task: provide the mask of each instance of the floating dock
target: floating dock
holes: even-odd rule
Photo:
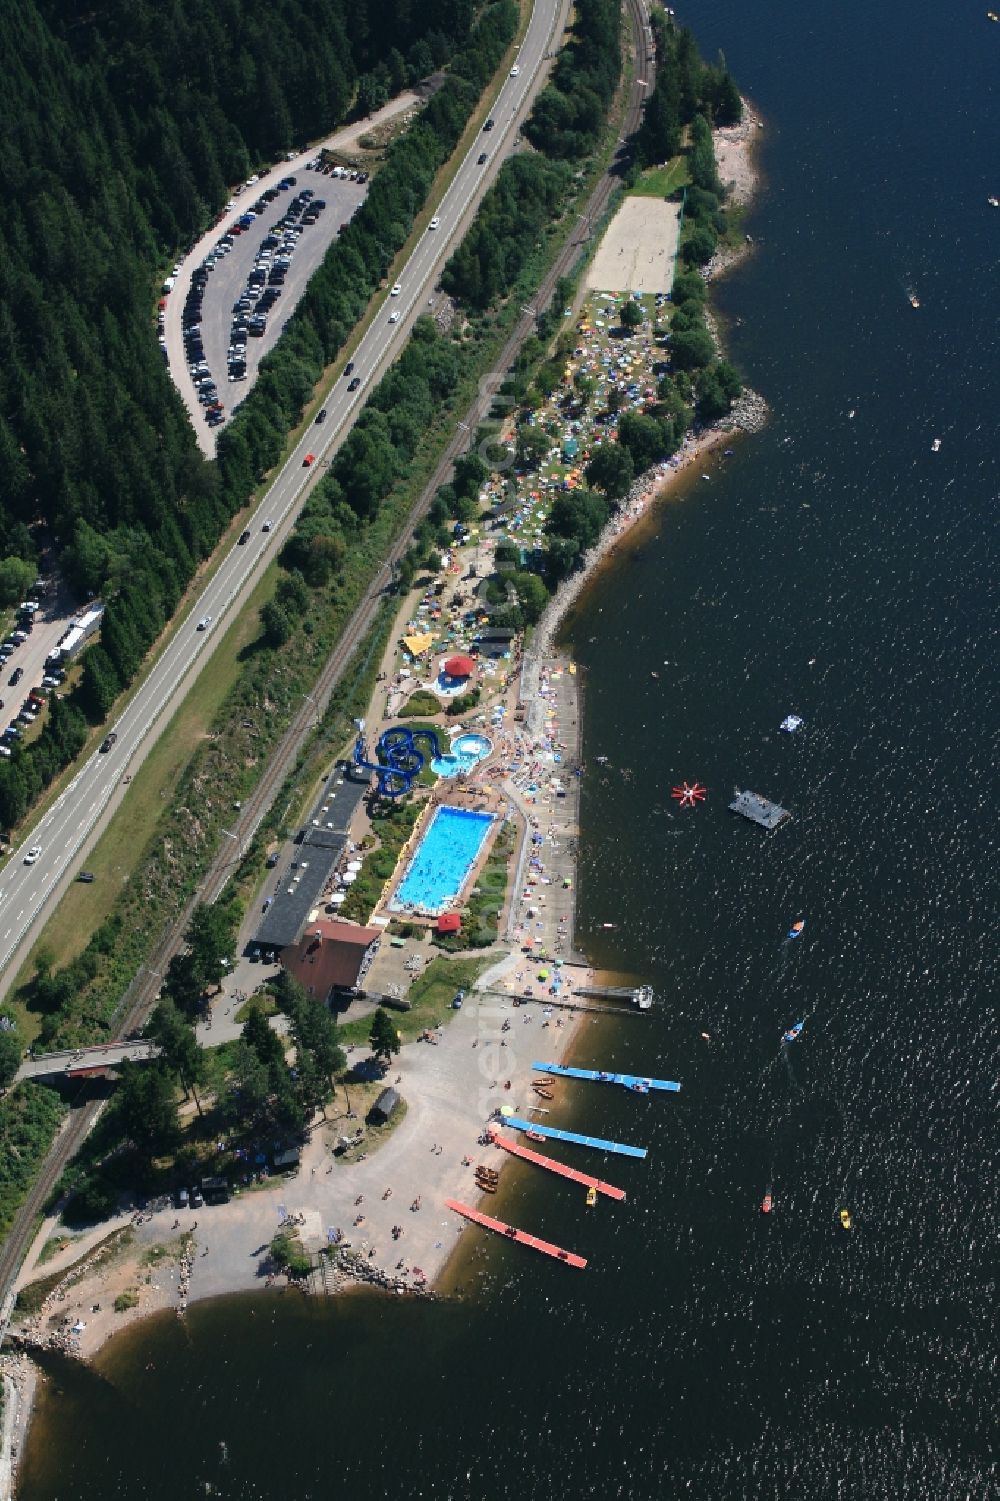
[[[648,1153],[645,1149],[586,1135],[569,1132],[538,1123],[531,1123],[514,1116],[506,1117],[506,1123],[509,1127],[522,1131],[531,1131],[544,1137],[615,1154],[644,1159]]]
[[[628,1074],[592,1070],[533,1062],[532,1069],[572,1078],[620,1085],[638,1093],[653,1091],[680,1092],[681,1086],[678,1082]]]
[[[491,1230],[509,1240],[529,1247],[571,1266],[582,1269],[587,1265],[586,1259],[505,1223],[452,1199],[446,1199],[445,1203],[448,1208],[474,1223]]]
[[[735,798],[728,806],[730,810],[758,824],[768,830],[772,830],[785,820],[791,817],[789,811],[758,794],[748,791],[737,791]]]
[[[593,1187],[598,1192],[618,1201],[625,1201],[625,1191],[525,1147],[498,1134],[491,1132],[491,1137],[494,1144],[513,1155],[587,1187]]]
[[[625,1000],[643,1011],[651,1009],[653,1000],[652,988],[647,985],[637,987],[627,986],[586,986],[574,988],[574,996],[603,999]]]

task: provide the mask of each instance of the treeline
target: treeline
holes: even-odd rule
[[[723,62],[717,67],[705,64],[700,57],[695,39],[689,29],[677,27],[660,8],[650,12],[657,59],[656,84],[646,102],[642,124],[635,139],[635,156],[640,167],[661,163],[677,155],[682,145],[684,130],[699,114],[714,125],[735,125],[742,117],[742,99]]]
[[[6,210],[0,233],[0,453],[5,482],[0,518],[0,551],[23,564],[9,581],[12,588],[36,565],[39,542],[52,541],[67,579],[82,593],[104,592],[108,600],[100,644],[88,649],[67,721],[0,765],[0,822],[10,828],[83,743],[87,721],[100,722],[166,624],[191,577],[260,478],[274,462],[327,360],[339,349],[406,234],[437,169],[450,151],[517,26],[513,0],[490,5],[468,33],[472,0],[438,0],[417,10],[404,3],[287,0],[279,20],[263,0],[242,0],[168,19],[151,3],[115,0],[97,9],[26,1],[0,18],[7,87],[0,108],[6,146],[0,164]],[[461,41],[448,79],[375,179],[364,207],[329,255],[241,413],[221,441],[218,464],[204,463],[151,331],[150,310],[159,258],[170,244],[200,229],[224,199],[225,183],[244,176],[258,156],[334,125],[345,109],[359,68],[373,65],[389,42],[420,63],[422,38],[438,63]],[[268,95],[287,87],[288,127],[259,108],[266,73]],[[336,65],[318,100],[312,74],[333,57]],[[210,152],[202,139],[203,116],[217,136]],[[318,27],[323,39],[305,52],[301,41]]]
[[[537,100],[523,133],[538,150],[554,158],[577,159],[588,154],[596,145],[607,120],[608,112],[621,72],[621,7],[617,0],[579,0],[575,7],[572,41],[560,53],[551,80]]]
[[[80,1158],[71,1165],[59,1186],[73,1195],[66,1217],[70,1223],[86,1223],[114,1213],[123,1194],[170,1188],[172,1173],[181,1171],[191,1182],[203,1176],[242,1177],[259,1141],[277,1135],[299,1137],[313,1116],[333,1097],[336,1077],[344,1071],[347,1060],[338,1042],[336,1022],[326,1007],[308,998],[300,984],[283,972],[270,983],[271,1006],[287,1016],[295,1063],[286,1058],[286,1041],[271,1028],[264,1010],[251,1007],[238,1040],[210,1054],[200,1047],[192,1028],[169,1000],[159,1003],[145,1032],[162,1050],[152,1063],[122,1065],[116,1093]],[[179,1111],[182,1096],[195,1104],[196,1118],[183,1123]]]
[[[570,179],[570,169],[562,162],[549,163],[537,156],[514,156],[505,164],[493,188],[488,192],[466,237],[447,263],[441,278],[442,288],[472,309],[480,312],[511,289],[538,239],[542,227],[559,218],[562,200]]]

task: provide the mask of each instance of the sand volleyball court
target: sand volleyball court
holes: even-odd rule
[[[630,196],[625,199],[611,223],[594,258],[587,279],[588,288],[597,290],[618,292],[667,293],[671,291],[679,231],[680,205],[654,197]]]

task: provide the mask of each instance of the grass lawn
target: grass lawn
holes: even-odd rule
[[[666,166],[650,168],[643,172],[637,184],[629,190],[629,196],[649,196],[666,198],[678,191],[689,182],[686,158],[682,155],[673,158]]]
[[[389,1011],[403,1043],[413,1041],[422,1031],[434,1028],[448,1020],[452,1015],[451,1001],[459,988],[469,990],[482,972],[502,957],[503,953],[492,950],[474,957],[452,958],[441,955],[434,958],[412,985],[408,993],[413,1008],[406,1012]],[[367,1046],[371,1025],[370,1016],[339,1025],[337,1038],[343,1047],[352,1044]]]

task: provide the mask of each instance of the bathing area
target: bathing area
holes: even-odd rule
[[[436,809],[389,904],[389,911],[438,915],[460,895],[481,853],[496,819],[494,814],[441,805]]]
[[[482,760],[491,754],[493,747],[492,742],[487,736],[475,733],[463,733],[455,738],[446,754],[432,759],[431,768],[439,777],[447,778],[470,771]]]

